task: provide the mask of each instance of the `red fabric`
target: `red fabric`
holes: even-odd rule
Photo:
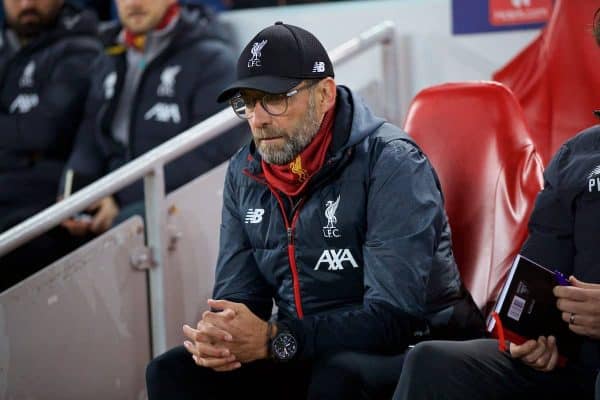
[[[445,206],[452,232],[453,250],[462,278],[477,304],[484,311],[490,310],[504,282],[512,261],[518,252],[527,234],[527,223],[537,194],[542,188],[542,165],[533,145],[522,111],[516,99],[506,87],[494,82],[471,82],[440,85],[423,90],[415,97],[408,111],[405,128],[428,156],[439,176],[445,198]]]
[[[126,29],[124,37],[125,45],[128,47],[133,48],[139,51],[143,50],[145,46],[146,34],[136,34]],[[155,30],[159,30],[163,29],[180,13],[180,7],[177,3],[173,3],[166,11],[162,19],[156,27]]]
[[[295,160],[286,165],[277,165],[266,163],[263,159],[261,162],[265,178],[270,185],[289,196],[295,196],[301,193],[308,183],[313,174],[322,167],[324,163],[327,151],[332,139],[332,128],[335,114],[334,107],[325,114],[319,130],[311,142],[298,156]]]
[[[595,42],[591,28],[595,11],[600,7],[598,0],[557,0],[550,20],[539,36],[507,65],[493,75],[493,79],[503,83],[512,89],[525,111],[525,116],[531,130],[534,143],[545,165],[562,144],[581,130],[598,122],[592,111],[600,108],[600,75],[597,71],[600,64],[600,50]]]
[[[494,332],[496,335],[498,339],[498,343],[499,351],[503,352],[507,350],[505,337],[503,325],[501,320],[497,312],[492,312],[492,316],[495,322],[495,327]]]

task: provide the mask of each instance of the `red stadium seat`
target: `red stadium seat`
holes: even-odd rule
[[[511,89],[524,109],[526,120],[531,131],[534,144],[545,166],[564,142],[582,130],[598,122],[592,111],[600,108],[600,75],[597,70],[600,63],[600,51],[591,30],[594,15],[600,4],[599,0],[556,0],[551,19],[536,39],[503,68],[494,74],[493,79],[502,82]]]
[[[413,100],[406,119],[405,128],[427,154],[439,176],[445,197],[446,210],[452,230],[454,254],[463,280],[481,309],[486,313],[498,294],[512,260],[519,250],[527,234],[527,222],[537,194],[543,186],[542,163],[534,148],[522,111],[515,97],[505,86],[494,82],[470,82],[439,85],[423,90]]]

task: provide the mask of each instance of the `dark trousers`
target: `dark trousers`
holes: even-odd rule
[[[153,360],[148,366],[146,372],[147,391],[149,400],[220,399],[230,399],[257,398],[262,400],[275,399],[322,399],[369,399],[390,398],[401,372],[404,355],[386,356],[347,352],[335,354],[310,363],[301,361],[285,363],[276,363],[270,360],[263,360],[243,365],[240,369],[229,372],[216,372],[210,369],[197,366],[183,346],[173,349]]]
[[[543,372],[537,371],[518,360],[512,359],[507,353],[499,351],[497,341],[493,339],[481,339],[472,341],[458,342],[440,341],[422,342],[407,354],[402,374],[392,400],[447,399],[467,400],[474,399],[490,400],[497,399],[593,399],[596,372],[572,367],[558,368],[551,372]]]

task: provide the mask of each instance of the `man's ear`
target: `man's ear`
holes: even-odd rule
[[[331,109],[331,108],[335,106],[337,90],[336,88],[336,84],[333,78],[328,77],[319,82],[317,89],[317,93],[318,105],[321,112],[324,113]]]

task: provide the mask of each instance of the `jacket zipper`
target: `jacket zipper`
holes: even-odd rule
[[[296,262],[295,253],[294,233],[296,224],[302,204],[304,199],[301,200],[294,212],[291,224],[289,222],[281,199],[278,193],[269,186],[269,188],[279,204],[285,225],[286,229],[288,242],[287,247],[288,253],[289,265],[292,276],[294,299],[297,315],[299,319],[303,319],[303,311],[298,270]]]
[[[286,229],[288,246],[287,246],[290,272],[291,270],[294,296],[294,301],[298,318],[302,319],[304,314],[303,313],[302,301],[300,289],[299,276],[295,256],[294,232],[297,220],[305,198],[301,199],[295,208],[293,215],[291,225],[288,219],[282,200],[278,193],[265,181],[260,179],[248,172],[244,171],[245,174],[258,182],[267,186],[278,202]]]

